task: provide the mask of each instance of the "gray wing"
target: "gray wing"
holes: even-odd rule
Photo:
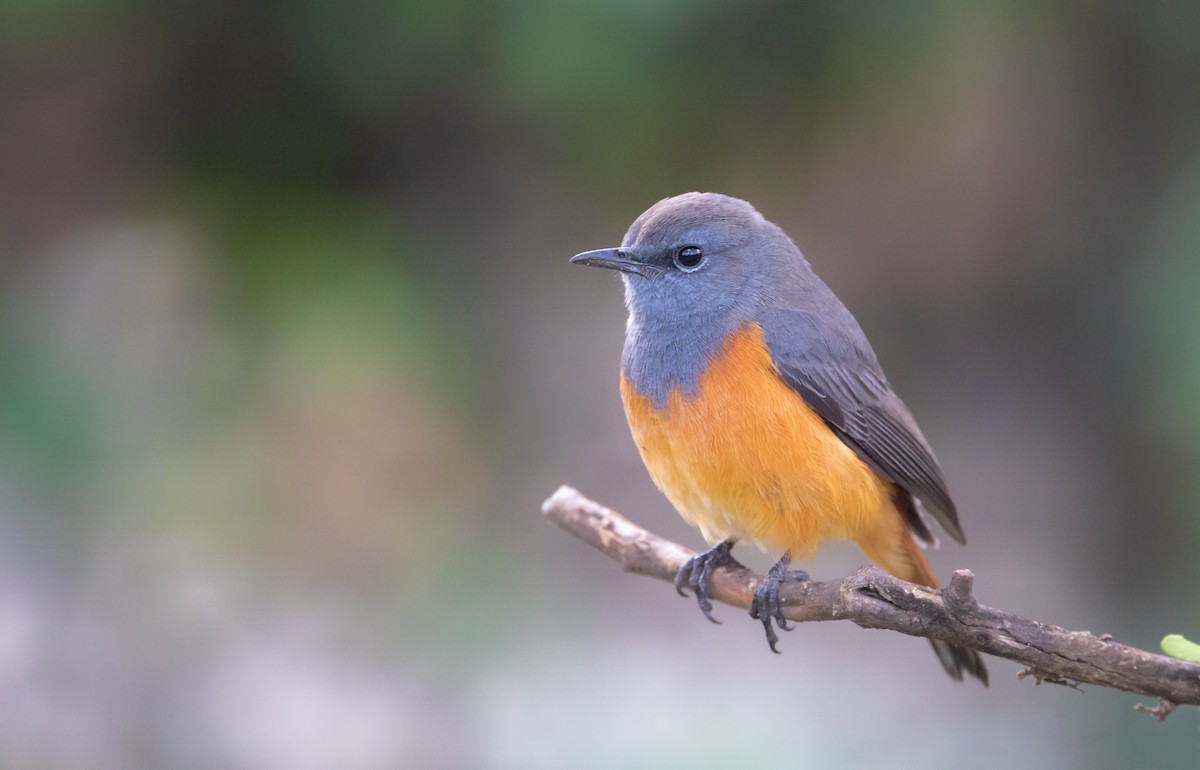
[[[781,310],[769,312],[762,320],[765,341],[779,375],[866,464],[920,501],[954,539],[965,545],[965,538],[938,462],[904,403],[891,389],[868,342],[850,313],[838,304],[824,310],[836,316],[836,323],[825,322],[805,310]],[[900,509],[913,533],[926,542],[932,542],[932,535],[911,505]]]

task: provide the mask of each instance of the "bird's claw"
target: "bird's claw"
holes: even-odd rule
[[[685,588],[690,588],[696,597],[699,608],[708,621],[718,624],[722,623],[712,615],[713,606],[708,596],[708,584],[714,571],[719,567],[744,568],[731,554],[734,541],[726,540],[709,549],[690,558],[679,568],[673,584],[680,596],[687,596]]]
[[[809,580],[808,574],[802,570],[790,571],[786,570],[786,562],[780,562],[767,573],[762,582],[755,590],[749,610],[750,617],[761,621],[764,627],[766,638],[772,652],[779,653],[776,645],[779,639],[774,628],[776,624],[780,630],[789,631],[794,628],[783,615],[783,608],[779,595],[780,584],[784,580],[803,582]]]

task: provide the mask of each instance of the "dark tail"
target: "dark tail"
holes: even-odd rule
[[[950,644],[944,641],[930,639],[934,651],[946,672],[956,681],[962,681],[965,673],[979,680],[984,686],[988,686],[988,672],[978,652],[972,649]]]
[[[988,686],[988,671],[978,651],[939,640],[930,640],[933,649],[946,672],[956,681],[962,681],[966,673],[981,682],[984,686]],[[890,565],[883,565],[891,572],[902,579],[938,589],[940,585],[913,538],[905,532],[904,538],[903,561],[907,562],[907,569],[893,571]]]

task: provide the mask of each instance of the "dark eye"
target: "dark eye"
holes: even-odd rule
[[[690,271],[698,267],[703,259],[703,253],[700,247],[692,245],[681,247],[675,257],[675,261],[681,269]]]

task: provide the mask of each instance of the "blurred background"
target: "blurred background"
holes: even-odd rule
[[[1152,649],[1165,633],[1200,634],[1200,3],[1064,2],[622,0],[158,2],[139,0],[5,0],[0,6],[0,766],[16,768],[555,768],[788,766],[1142,768],[1195,767],[1200,747],[1194,708],[1160,722],[1133,713],[1134,696],[1016,681],[1019,666],[993,659],[991,689],[949,682],[924,642],[836,623],[801,626],[770,656],[758,625],[726,607],[716,628],[666,585],[634,577],[540,519],[539,503],[564,482],[691,548],[703,543],[651,486],[626,431],[616,388],[624,315],[617,278],[566,264],[574,252],[617,244],[629,223],[656,199],[694,189],[743,196],[789,232],[858,318],[943,461],[972,545],[933,552],[934,569],[972,568],[983,603]],[[851,548],[832,548],[807,568],[825,579],[863,563]]]

